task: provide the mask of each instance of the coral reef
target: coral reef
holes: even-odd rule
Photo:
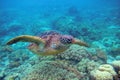
[[[31,61],[29,62],[34,66],[29,70],[30,72],[26,74],[27,75],[23,77],[23,80],[27,80],[28,79],[33,80],[31,79],[40,80],[63,80],[61,79],[70,80],[84,80],[89,79],[89,75],[92,70],[97,69],[97,67],[103,63],[104,63],[105,62],[100,61],[100,59],[97,60],[98,62],[93,61],[95,60],[91,60],[92,58],[92,54],[89,53],[85,48],[86,47],[82,47],[77,45],[72,45],[68,50],[61,54],[53,57],[52,56],[50,57],[40,57],[40,59],[37,63],[33,62],[31,63]],[[100,62],[102,62],[102,63],[97,63]],[[79,57],[80,56],[82,57]],[[86,64],[88,65],[85,65]]]
[[[104,51],[98,49],[94,49],[94,51],[85,48],[77,45],[72,45],[69,49],[61,54],[57,55],[58,56],[38,57],[32,57],[29,52],[25,49],[22,49],[14,51],[12,51],[11,55],[10,53],[8,58],[10,59],[9,67],[8,68],[12,70],[7,70],[8,72],[4,74],[8,75],[3,79],[16,79],[29,80],[27,79],[31,80],[35,79],[36,80],[63,80],[61,79],[70,80],[85,80],[89,79],[91,71],[94,71],[92,70],[97,69],[98,66],[106,62],[106,56],[104,52]],[[104,74],[113,75],[113,73],[110,73],[109,68],[106,68],[109,70]],[[16,76],[15,77],[12,73],[12,71],[17,71],[14,73],[20,73]],[[28,56],[26,55],[27,53],[28,55]],[[21,66],[25,65],[24,66],[24,67]],[[99,56],[102,55],[104,56]],[[24,62],[25,64],[22,63]],[[29,69],[28,67],[29,64]],[[20,75],[23,74],[25,75]],[[96,60],[95,58],[96,56]],[[9,49],[8,50],[9,52]],[[21,72],[22,71],[24,72]]]
[[[71,66],[63,65],[64,64],[59,62],[53,61],[43,61],[38,64],[34,66],[33,67],[32,71],[24,78],[21,80],[29,80],[27,79],[31,80],[35,79],[33,80],[64,80],[62,79],[67,80],[74,79],[72,80],[76,79],[74,80],[78,80],[83,77],[82,76],[80,73],[81,72],[79,72],[74,68],[69,67]]]

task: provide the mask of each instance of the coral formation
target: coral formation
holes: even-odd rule
[[[20,66],[21,63],[18,61],[14,61],[16,62],[10,62],[8,66],[10,69],[13,68]]]
[[[107,53],[103,50],[98,48],[94,50],[96,51],[95,57],[97,57],[96,61],[97,60],[99,60],[100,62],[100,60],[105,63],[107,63]]]
[[[85,59],[83,58],[77,65],[77,67],[80,72],[84,72],[84,73],[88,72],[88,73],[93,70],[97,68],[100,64],[92,60],[90,62],[90,59]],[[84,65],[85,64],[87,65]]]
[[[100,65],[98,69],[101,71],[106,71],[112,74],[112,76],[116,76],[117,75],[115,71],[114,70],[114,69],[111,65],[107,64],[102,64],[104,65]]]
[[[5,71],[1,71],[0,76],[0,80],[3,80],[6,76],[4,72]]]
[[[112,64],[115,69],[115,70],[119,76],[120,74],[120,60],[116,61],[113,61]]]
[[[113,67],[117,68],[115,69],[120,69],[120,60],[116,61],[113,61],[112,63]]]
[[[72,45],[69,49],[64,52],[62,53],[64,54],[57,55],[56,58],[59,59],[67,60],[74,61],[78,62],[82,60],[83,57],[86,58],[91,56],[88,52],[85,47],[83,47],[76,45]]]
[[[107,53],[104,51],[100,49],[97,49],[96,52],[97,52],[96,55],[100,58],[105,60],[106,62],[107,58]]]
[[[97,70],[93,71],[91,73],[91,80],[113,80],[112,74],[108,72],[104,71]]]
[[[112,56],[119,56],[120,52],[120,47],[119,46],[117,47],[110,48],[112,49],[109,51]]]
[[[20,78],[18,78],[18,74],[16,73],[17,74],[13,73],[12,75],[8,75],[3,79],[8,80],[17,80],[15,79],[20,80]]]
[[[11,60],[9,61],[23,61],[29,59],[30,55],[31,56],[28,51],[27,49],[19,49],[21,50],[17,50],[13,51],[9,56],[8,54],[8,58]]]
[[[91,79],[94,80],[113,80],[115,78],[116,79],[117,74],[116,73],[111,65],[107,64],[102,64],[104,65],[100,65],[98,69],[91,71],[90,75],[91,73]]]

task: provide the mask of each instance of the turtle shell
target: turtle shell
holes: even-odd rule
[[[47,37],[45,36],[50,36],[59,35],[60,37],[61,34],[59,32],[55,31],[47,31],[43,33],[38,37],[43,38]]]
[[[56,31],[48,31],[43,33],[39,36],[39,37],[45,40],[47,39],[49,42],[48,37],[50,39],[52,38],[55,39],[57,38],[60,42],[64,44],[68,44],[72,43],[73,37],[69,35],[63,35]],[[51,37],[51,38],[50,38],[50,37]]]

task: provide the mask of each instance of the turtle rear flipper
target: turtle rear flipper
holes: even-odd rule
[[[23,36],[19,36],[12,39],[7,42],[6,44],[9,45],[22,41],[20,42],[32,42],[37,44],[41,43],[45,43],[45,41],[40,38],[41,37],[27,35],[21,35]]]

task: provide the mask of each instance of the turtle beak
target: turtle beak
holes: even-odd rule
[[[76,38],[73,40],[73,44],[77,44],[81,46],[89,47],[89,45],[87,43]]]

